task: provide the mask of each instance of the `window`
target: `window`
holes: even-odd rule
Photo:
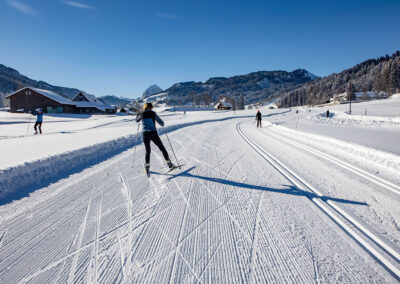
[[[47,112],[49,113],[53,113],[53,107],[49,106],[47,108]]]
[[[63,112],[63,107],[57,107],[57,113],[63,113],[64,111]]]
[[[26,95],[31,95],[31,91],[27,90],[25,92]]]

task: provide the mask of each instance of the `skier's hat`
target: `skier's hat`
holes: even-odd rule
[[[150,109],[150,111],[153,107],[152,103],[145,103],[143,107],[143,110],[147,110]]]

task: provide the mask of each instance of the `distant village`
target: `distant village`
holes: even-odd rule
[[[32,112],[39,108],[45,113],[66,113],[89,114],[112,114],[117,112],[117,106],[109,105],[103,102],[94,96],[80,90],[72,99],[68,99],[52,91],[30,87],[25,87],[6,96],[9,101],[10,112],[17,113],[25,113]],[[388,97],[387,93],[383,92],[354,92],[351,96],[345,92],[344,93],[335,95],[322,105],[339,104],[344,104],[349,102],[365,101],[373,99],[383,99]],[[209,110],[236,110],[235,103],[228,102],[226,98],[222,98],[217,102],[206,108]],[[152,102],[156,104],[162,102],[168,93],[160,93],[141,100],[143,102]],[[133,103],[125,105],[125,107],[120,110],[121,112],[132,111],[135,113],[140,109],[138,101],[134,101]],[[250,109],[262,107],[262,104],[251,104],[240,109]],[[280,101],[269,103],[270,108],[276,108],[280,107]],[[177,107],[183,110],[184,106]],[[177,110],[175,107],[171,110]]]

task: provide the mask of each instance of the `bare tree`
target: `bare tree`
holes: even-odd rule
[[[195,98],[195,103],[197,107],[199,107],[201,102],[201,95],[196,95]]]
[[[195,101],[195,92],[191,91],[193,92],[190,92],[190,99],[192,103],[192,107],[194,107]]]
[[[203,94],[203,99],[204,103],[208,106],[210,106],[211,101],[211,97],[210,94],[206,93]]]

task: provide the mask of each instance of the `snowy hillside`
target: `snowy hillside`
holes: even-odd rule
[[[352,105],[353,115],[347,114],[346,104],[330,107],[330,118],[326,117],[327,108],[260,109],[263,115],[262,128],[257,128],[254,120],[256,110],[232,111],[173,112],[157,110],[167,127],[158,127],[161,139],[175,162],[175,154],[182,168],[168,173],[161,152],[152,144],[150,179],[145,175],[143,168],[145,150],[133,116],[116,116],[44,115],[43,135],[32,135],[32,122],[27,114],[0,113],[0,283],[11,283],[267,283],[397,283],[400,277],[400,168],[400,97]]]

